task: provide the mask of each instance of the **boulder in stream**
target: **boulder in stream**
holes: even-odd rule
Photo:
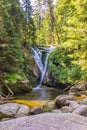
[[[9,85],[12,91],[16,94],[18,93],[19,94],[29,92],[33,89],[32,88],[30,81],[27,79],[22,79],[22,80],[15,82],[17,83],[11,83],[13,84],[10,83]]]
[[[83,95],[87,96],[87,81],[79,81],[79,82],[75,84],[75,85],[70,88],[69,93],[74,95],[79,96]]]
[[[68,100],[75,100],[75,96],[71,95],[61,95],[57,97],[56,96],[55,102],[56,106],[60,106],[59,107],[65,106],[70,104],[70,101]]]
[[[16,103],[6,103],[1,105],[0,106],[0,119],[1,121],[4,117],[4,119],[7,118],[12,118],[10,119],[14,118],[26,116],[28,115],[30,108],[27,106]]]

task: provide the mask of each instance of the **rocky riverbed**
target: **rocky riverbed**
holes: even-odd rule
[[[57,96],[54,100],[42,102],[42,106],[40,103],[39,105],[37,100],[36,103],[37,105],[34,106],[35,101],[33,101],[29,102],[29,104],[33,103],[33,105],[27,105],[14,102],[0,102],[0,130],[40,130],[49,130],[47,129],[54,130],[87,130],[87,92],[86,94],[87,86],[87,82],[83,82],[85,83],[80,83],[74,86],[72,86],[70,90],[68,95],[61,95]],[[41,101],[40,102],[41,104]]]
[[[56,98],[54,101],[49,101],[44,104],[45,105],[40,106],[36,106],[31,108],[28,106],[16,103],[7,103],[0,105],[0,119],[1,121],[0,126],[0,130],[29,130],[48,130],[48,128],[51,130],[59,130],[57,129],[64,130],[87,130],[87,98],[80,100],[76,100],[76,97],[72,95],[61,95],[57,97]]]

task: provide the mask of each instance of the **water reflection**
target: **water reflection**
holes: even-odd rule
[[[22,94],[24,95],[19,95],[14,98],[18,99],[31,100],[54,100],[60,93],[61,92],[57,89],[53,88],[41,88],[37,89],[33,89],[30,93]]]

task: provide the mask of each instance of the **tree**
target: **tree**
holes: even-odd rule
[[[36,37],[35,32],[36,31],[32,16],[32,9],[31,5],[30,0],[23,0],[23,4],[22,7],[24,11],[24,18],[23,31],[23,35],[22,35],[24,40],[24,44],[23,42],[24,47],[27,47],[28,48],[30,44],[34,44],[35,42]]]
[[[0,23],[2,27],[1,27],[0,31],[4,33],[0,33],[0,76],[2,77],[2,81],[1,79],[0,82],[3,81],[3,89],[6,85],[7,87],[5,88],[8,88],[7,84],[15,82],[20,79],[24,76],[24,55],[22,50],[21,49],[21,43],[20,43],[22,40],[21,33],[22,27],[22,23],[21,19],[23,18],[23,13],[20,7],[18,0],[10,1],[12,0],[1,0],[0,5]],[[10,90],[9,88],[8,91]]]
[[[62,48],[58,48],[51,58],[52,61],[54,61],[54,60],[58,62],[60,59],[61,57],[62,61],[62,67],[58,66],[58,69],[54,62],[51,65],[51,70],[53,70],[57,76],[61,79],[65,77],[66,77],[66,75],[70,74],[67,78],[73,77],[73,79],[78,77],[78,81],[80,79],[86,79],[87,77],[87,42],[87,36],[86,38],[87,32],[87,10],[86,12],[87,5],[87,0],[82,0],[84,1],[78,0],[79,1],[71,0],[58,0],[54,10],[55,10],[55,18],[57,25],[58,30],[60,39],[61,39],[61,43],[64,48],[65,49],[61,51],[59,50]],[[64,57],[68,57],[67,56],[71,59],[71,63],[69,64],[65,67],[63,65],[65,64],[64,61],[65,58],[59,55],[60,52],[63,53],[64,50],[67,50],[67,53],[66,53],[62,55],[67,55]],[[71,64],[72,64],[71,67],[72,72],[69,71],[69,67],[67,67]],[[71,82],[76,82],[74,81],[73,81]],[[64,77],[62,76],[65,75]],[[58,58],[59,56],[59,60]],[[74,70],[73,68],[74,66]]]
[[[52,37],[52,44],[54,42],[55,39],[54,39],[54,35],[56,35],[57,36],[57,41],[55,41],[55,42],[57,42],[58,44],[60,44],[60,37],[59,37],[58,30],[57,30],[56,22],[54,17],[54,7],[53,7],[53,0],[47,0],[47,2],[49,7],[49,13],[50,13],[51,31],[52,32],[52,36],[51,37]],[[54,33],[54,32],[56,32]],[[53,33],[54,33],[54,34]],[[56,33],[56,34],[55,34]]]

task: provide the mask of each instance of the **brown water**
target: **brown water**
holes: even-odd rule
[[[17,99],[30,100],[54,100],[59,94],[60,96],[61,91],[57,89],[53,88],[40,88],[38,89],[34,89],[29,93],[27,93],[22,95],[18,95],[14,98]]]

